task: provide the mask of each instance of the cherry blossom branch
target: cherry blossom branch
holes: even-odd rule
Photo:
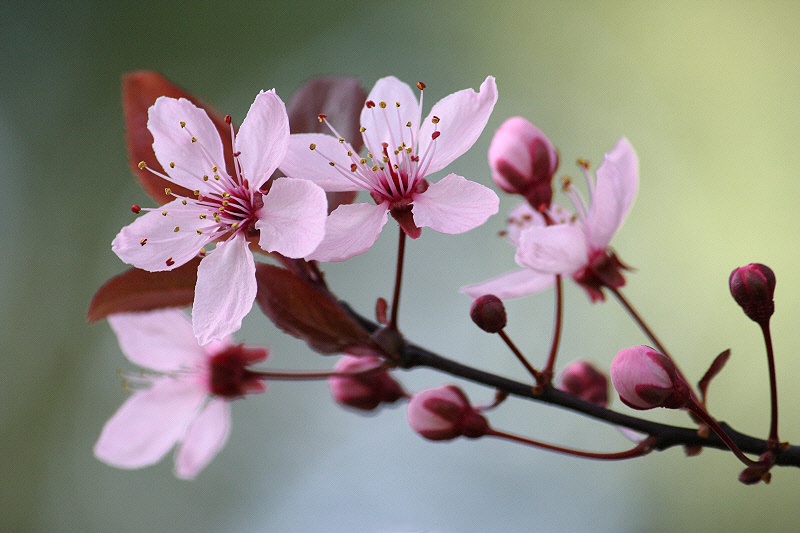
[[[662,451],[675,446],[700,447],[729,450],[728,446],[715,434],[705,437],[699,435],[697,429],[668,425],[628,415],[604,408],[553,387],[545,388],[537,394],[529,384],[519,382],[454,361],[411,343],[405,343],[400,352],[399,367],[406,369],[425,367],[496,389],[517,397],[560,407],[613,425],[625,427],[652,437],[652,446],[654,450]],[[719,427],[742,452],[760,455],[770,447],[767,441],[738,432],[725,422],[718,422]],[[788,446],[776,451],[775,465],[800,467],[800,446]],[[371,332],[378,330],[378,325],[356,313],[346,303],[340,302],[361,325]]]

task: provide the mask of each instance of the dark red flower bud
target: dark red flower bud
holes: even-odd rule
[[[480,297],[474,300],[470,310],[470,315],[474,323],[483,330],[492,333],[496,333],[502,330],[507,324],[507,315],[502,301],[495,295],[489,294]]]
[[[767,323],[774,312],[774,302],[773,297],[776,284],[776,279],[772,270],[764,264],[752,263],[733,270],[729,279],[729,284],[731,293],[736,302],[741,306],[745,314],[752,320],[762,325]]]
[[[607,376],[598,370],[590,363],[586,361],[574,361],[568,365],[561,374],[560,389],[570,393],[582,399],[605,408],[608,403],[608,380]]]
[[[376,409],[381,403],[392,403],[407,395],[401,385],[393,379],[387,370],[381,366],[382,360],[376,356],[357,356],[345,355],[335,366],[335,371],[345,374],[353,374],[336,376],[329,379],[329,384],[332,395],[337,402],[343,405],[361,410],[370,411]]]

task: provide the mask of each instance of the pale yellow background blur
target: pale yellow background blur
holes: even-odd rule
[[[222,6],[212,2],[4,2],[0,6],[0,369],[0,530],[23,531],[788,531],[800,529],[800,471],[778,468],[770,486],[744,487],[735,480],[741,466],[731,455],[711,450],[688,460],[678,448],[630,462],[607,464],[562,457],[501,442],[427,443],[407,429],[402,406],[362,418],[332,405],[325,384],[273,384],[266,395],[235,404],[232,440],[194,483],[173,478],[170,459],[143,471],[123,472],[96,462],[90,450],[103,424],[125,398],[115,371],[129,368],[105,323],[88,326],[84,318],[89,298],[103,281],[126,268],[109,249],[113,236],[132,219],[129,204],[151,205],[127,169],[119,90],[120,74],[133,69],[156,69],[241,121],[258,90],[274,88],[286,99],[308,77],[321,74],[357,75],[369,86],[389,73],[409,82],[425,81],[428,106],[451,91],[478,86],[488,73],[497,77],[500,97],[485,134],[450,170],[490,186],[485,154],[493,131],[508,116],[525,115],[547,132],[562,154],[561,174],[579,175],[573,161],[582,156],[597,164],[620,135],[628,136],[641,159],[641,187],[637,203],[614,244],[622,259],[637,268],[626,290],[692,378],[698,380],[715,354],[731,347],[733,359],[711,388],[711,411],[743,431],[766,435],[768,396],[765,360],[757,329],[743,317],[726,292],[730,269],[752,261],[768,263],[779,277],[774,326],[781,407],[781,438],[799,441],[800,287],[798,149],[800,145],[800,4],[793,2],[246,2]],[[523,372],[497,339],[476,329],[467,318],[469,301],[457,288],[514,268],[511,248],[495,235],[515,200],[502,194],[502,213],[471,234],[451,237],[428,231],[410,245],[400,324],[411,339],[463,361],[522,379]],[[583,356],[606,368],[617,349],[646,342],[614,302],[591,306],[578,288],[569,286],[562,363]],[[610,427],[517,400],[491,416],[497,427],[587,449],[619,450],[629,444]],[[395,248],[395,231],[388,231],[368,254],[328,269],[331,286],[367,314],[378,296],[390,296]],[[544,357],[550,338],[552,296],[545,294],[510,304],[510,333],[536,363]],[[326,368],[333,364],[267,325],[256,309],[237,338],[273,348],[272,365],[282,368]],[[401,377],[412,391],[444,382],[430,371],[417,371]],[[644,416],[685,425],[681,414],[650,411]],[[492,391],[466,385],[475,402],[486,402]]]

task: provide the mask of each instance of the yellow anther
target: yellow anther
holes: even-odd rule
[[[207,218],[207,214],[200,214],[199,217],[199,219],[203,220]]]
[[[440,120],[438,116],[433,116],[431,120],[431,121],[433,124],[437,124],[441,121]]]
[[[353,156],[353,152],[349,150],[348,151],[347,153],[348,157],[352,157]]]
[[[311,143],[309,147],[311,151],[312,150],[315,150],[317,145],[313,143]]]
[[[388,163],[389,162],[389,158],[385,156],[381,158],[384,163]]]
[[[179,226],[175,226],[173,231],[175,232],[179,232],[180,228]]]
[[[164,210],[166,211],[162,211],[162,216],[167,216],[168,212],[169,211]]]
[[[401,105],[400,102],[395,102],[395,105],[398,109]]]
[[[200,229],[196,230],[196,231],[198,235],[202,235],[203,234],[202,230],[198,230]]]
[[[191,138],[191,142],[193,143],[197,142],[197,138],[193,136]]]
[[[145,161],[140,161],[138,164],[138,168],[141,170],[143,170],[148,167]]]
[[[345,141],[345,139],[341,137],[338,138],[339,143],[344,143]]]
[[[207,253],[205,249],[206,248],[201,248],[198,253],[199,256],[201,257],[205,257],[206,253]]]
[[[140,245],[143,246],[147,243],[147,238],[144,238],[140,240]]]
[[[361,163],[359,164],[366,164],[367,161],[366,158],[360,158],[359,162]]]
[[[186,122],[184,121],[180,121],[180,126],[181,128],[185,128],[186,124]]]
[[[218,167],[215,165],[216,166],[212,166],[212,172],[216,173],[218,171]]]
[[[384,109],[388,106],[387,105],[385,101],[381,101],[380,103],[379,101],[379,106],[383,109]]]
[[[361,126],[359,130],[362,133],[366,131],[366,128],[362,126]]]
[[[218,181],[220,180],[220,176],[215,174],[214,177],[214,179]]]
[[[393,169],[397,170],[398,168],[399,170],[399,166],[396,164],[394,164],[393,167]]]
[[[328,163],[330,164],[329,165],[333,167],[335,167],[336,163],[332,161]]]
[[[372,168],[372,171],[378,171],[379,169],[380,168],[376,165],[375,164]]]
[[[229,201],[228,200],[224,200],[222,203],[223,208],[224,207],[227,207],[229,205]]]
[[[169,164],[170,168],[175,168],[175,162],[170,162]]]
[[[231,225],[231,230],[235,230],[239,228],[239,222],[236,222]]]
[[[409,127],[410,128],[412,124],[411,121],[409,121],[406,123],[406,127]]]
[[[224,205],[219,207],[219,212],[225,212],[225,207]]]
[[[184,199],[181,201],[182,205],[187,205],[187,203],[188,203],[186,199]]]
[[[196,189],[193,192],[194,195],[196,196],[200,196],[200,190]]]
[[[209,180],[209,176],[208,175],[204,175],[203,178],[204,181],[208,181]]]
[[[167,195],[171,195],[172,193],[171,188],[167,187],[164,190],[165,194]]]
[[[230,193],[226,191],[227,192],[223,192],[222,195],[223,198],[229,198],[231,197]]]

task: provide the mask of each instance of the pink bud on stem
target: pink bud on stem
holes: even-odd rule
[[[560,384],[559,388],[564,391],[601,407],[606,407],[608,403],[608,379],[606,375],[601,372],[589,362],[579,360],[571,363],[565,367],[561,375]]]
[[[329,384],[332,396],[339,404],[360,410],[369,411],[373,410],[383,403],[391,403],[408,396],[400,384],[390,376],[379,357],[375,356],[356,356],[346,355],[335,364],[336,375],[330,377]]]

